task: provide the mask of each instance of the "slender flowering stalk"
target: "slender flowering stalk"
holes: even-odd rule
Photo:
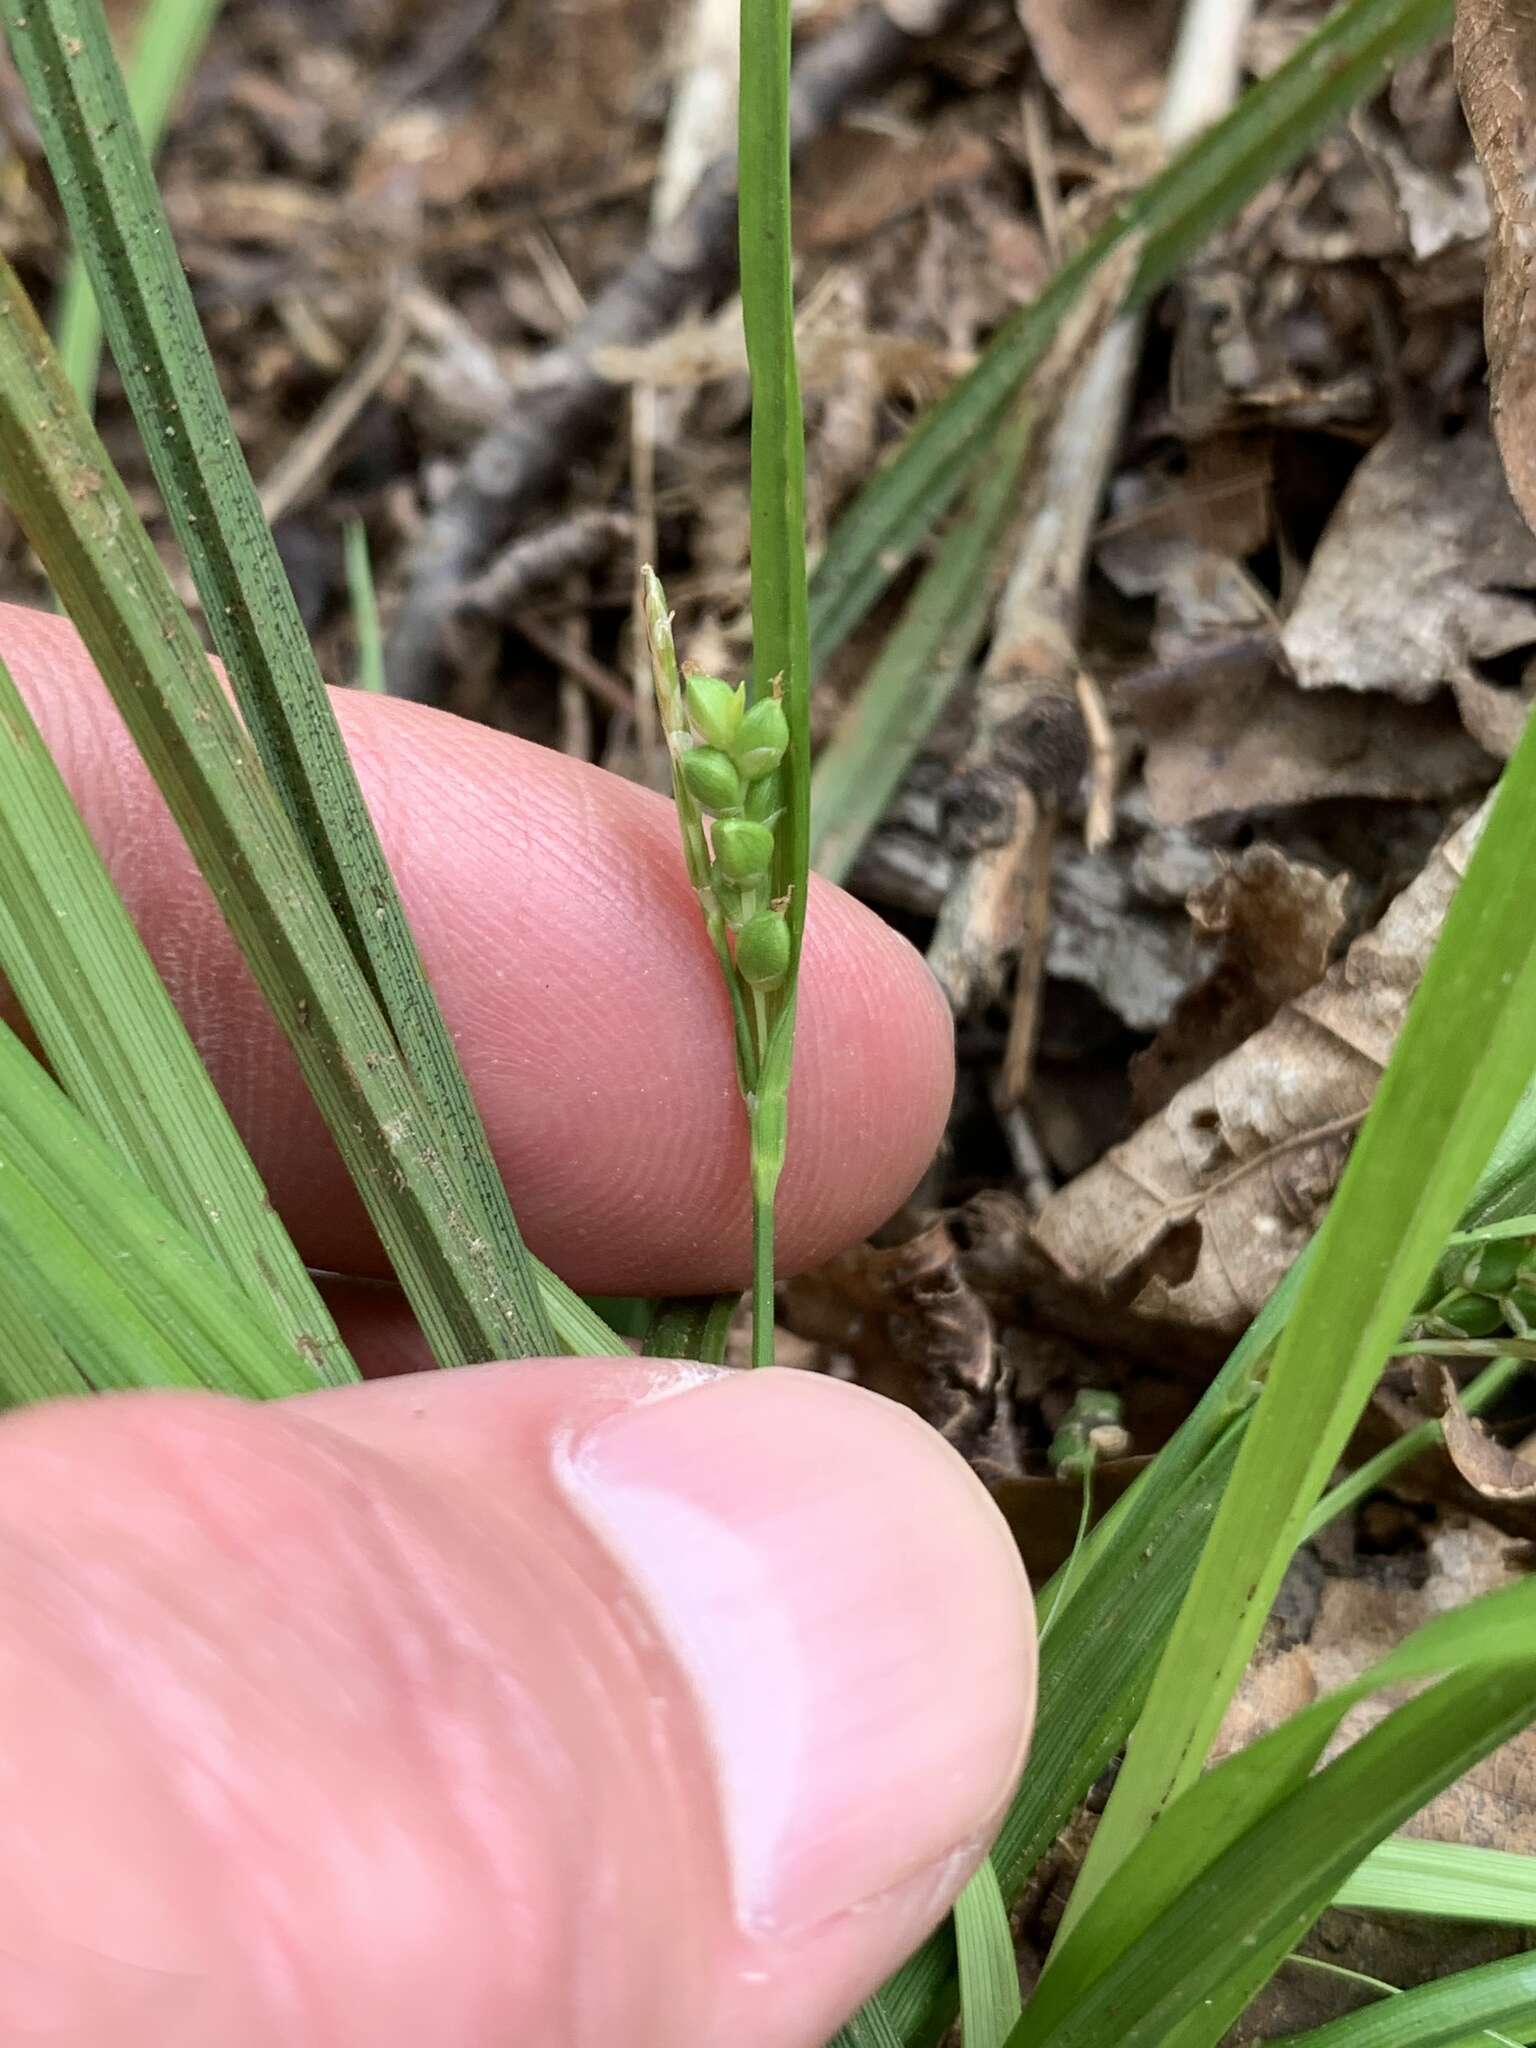
[[[687,869],[731,999],[739,1083],[750,1121],[754,1212],[754,1363],[770,1362],[772,1329],[772,1206],[783,1155],[784,1105],[792,1016],[795,935],[788,897],[774,895],[785,806],[785,761],[791,741],[788,720],[778,694],[765,694],[749,708],[744,685],[680,671],[664,592],[652,569],[642,572],[646,633],[663,733],[668,747]]]

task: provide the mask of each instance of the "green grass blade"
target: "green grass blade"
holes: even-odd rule
[[[955,687],[968,670],[987,627],[995,594],[993,562],[1016,513],[1019,487],[1032,439],[1034,409],[1023,403],[1014,409],[980,466],[966,499],[835,734],[819,754],[811,782],[810,858],[818,873],[843,882]]]
[[[97,0],[42,0],[6,17],[10,43],[77,243],[88,265],[113,352],[160,487],[252,737],[382,1009],[447,1157],[473,1239],[488,1243],[498,1270],[498,1346],[502,1356],[552,1351],[556,1341],[479,1118],[424,971],[219,388]]]
[[[199,1386],[263,1399],[311,1390],[321,1384],[317,1374],[293,1352],[275,1318],[263,1313],[159,1203],[88,1123],[11,1031],[0,1024],[0,1261],[6,1266],[7,1287],[56,1339],[94,1387]],[[12,1383],[9,1397],[22,1399],[25,1388]]]
[[[381,694],[385,692],[384,645],[366,526],[360,518],[348,522],[345,532],[345,561],[356,649],[356,686],[370,693]]]
[[[1334,1899],[1339,1906],[1493,1924],[1536,1926],[1536,1856],[1461,1844],[1397,1838],[1382,1843],[1349,1878]]]
[[[158,558],[12,271],[0,263],[0,485],[98,667],[229,922],[351,1169],[434,1352],[442,1363],[516,1354],[523,1327],[493,1254],[445,1158],[433,1121],[284,811],[204,654]]]
[[[1319,2028],[1275,2042],[1275,2048],[1456,2048],[1479,2038],[1485,2048],[1492,2030],[1520,2041],[1536,2040],[1536,1955],[1524,1954],[1497,1961],[1404,1991]]]
[[[1140,233],[1146,242],[1128,302],[1142,302],[1171,278],[1192,250],[1268,181],[1301,160],[1318,136],[1380,82],[1392,64],[1450,28],[1451,0],[1348,0],[1281,66],[1126,202],[1106,226],[994,337],[976,367],[920,420],[894,459],[862,491],[834,528],[811,585],[810,616],[814,663],[818,667],[842,644],[957,497],[1017,391],[1041,359],[1069,310],[1103,263],[1127,237]]]
[[[644,1355],[718,1364],[723,1363],[727,1338],[740,1298],[732,1294],[709,1299],[668,1299],[657,1304],[644,1341]]]
[[[1012,1935],[995,1868],[990,1859],[985,1859],[955,1904],[954,1919],[960,1998],[962,2048],[1002,2048],[1020,2015],[1021,1999]]]
[[[358,1377],[323,1301],[266,1195],[265,1189],[132,925],[68,792],[7,669],[0,665],[0,964],[62,1086],[96,1129],[237,1284],[271,1311],[295,1352],[327,1383]]]
[[[1369,1849],[1484,1754],[1536,1717],[1536,1585],[1520,1584],[1431,1621],[1358,1680],[1295,1717],[1201,1779],[1167,1809],[1154,1835],[1142,1839],[1110,1876],[1057,1949],[1009,2048],[1108,2048],[1109,2042],[1211,2048]],[[1438,1685],[1402,1706],[1320,1774],[1314,1763],[1351,1705],[1386,1686],[1448,1672]]]
[[[0,1364],[0,1409],[43,1400],[87,1395],[93,1389],[33,1305],[10,1259],[0,1259]]]
[[[829,2043],[827,2048],[902,2048],[902,2036],[877,1996],[866,2002]]]
[[[791,736],[782,768],[783,810],[775,829],[772,893],[787,911],[792,948],[787,977],[767,998],[756,1086],[749,1099],[753,1217],[753,1364],[770,1364],[773,1356],[773,1211],[786,1140],[788,1089],[794,1042],[796,990],[809,873],[810,667],[805,532],[804,432],[795,348],[790,192],[791,0],[742,0],[739,115],[739,238],[742,308],[752,396],[751,429],[750,538],[754,694],[780,690]]]
[[[1197,1775],[1298,1539],[1390,1351],[1530,1078],[1529,1018],[1536,999],[1536,907],[1522,881],[1536,861],[1536,736],[1528,736],[1511,760],[1310,1258],[1224,1499],[1138,1728],[1138,1734],[1078,1881],[1068,1924],[1167,1803]]]
[[[126,75],[127,94],[149,158],[155,155],[175,104],[198,61],[220,8],[221,0],[149,0],[135,33],[133,56]],[[60,298],[56,325],[58,350],[67,376],[89,410],[94,401],[101,346],[101,320],[87,271],[77,255],[72,257]]]

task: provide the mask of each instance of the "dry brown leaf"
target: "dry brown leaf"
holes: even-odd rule
[[[1394,427],[1359,465],[1313,556],[1297,604],[1283,630],[1281,646],[1302,689],[1340,688],[1389,694],[1410,703],[1427,701],[1445,687],[1475,673],[1471,665],[1536,643],[1536,593],[1536,543],[1511,499],[1491,436],[1477,423],[1448,441],[1406,421]]]
[[[1497,1502],[1521,1502],[1536,1499],[1536,1463],[1498,1443],[1477,1419],[1467,1414],[1451,1371],[1442,1362],[1435,1370],[1437,1398],[1433,1404],[1440,1416],[1446,1451],[1458,1471],[1480,1495]]]
[[[1244,1747],[1288,1718],[1311,1698],[1330,1694],[1356,1678],[1426,1621],[1513,1581],[1506,1540],[1482,1523],[1457,1520],[1443,1522],[1427,1539],[1427,1569],[1408,1573],[1390,1568],[1367,1575],[1327,1578],[1307,1640],[1274,1656],[1257,1658],[1245,1677],[1214,1748],[1218,1758]],[[1501,1747],[1412,1818],[1403,1831],[1419,1839],[1458,1842],[1525,1853],[1536,1851],[1536,1730],[1531,1728]],[[1381,1719],[1413,1689],[1400,1688],[1373,1696],[1350,1710],[1325,1753],[1333,1758]]]
[[[1030,36],[1041,72],[1071,116],[1092,142],[1105,149],[1114,146],[1124,126],[1149,119],[1157,106],[1178,12],[1175,0],[1018,0],[1019,17]]]
[[[1134,1111],[1143,1118],[1162,1108],[1184,1086],[1268,1022],[1283,1002],[1302,993],[1322,976],[1344,923],[1348,880],[1291,860],[1275,846],[1261,844],[1248,848],[1187,901],[1195,929],[1217,942],[1217,960],[1209,973],[1183,995],[1153,1044],[1133,1059],[1131,1065]]]
[[[1300,692],[1280,674],[1266,640],[1255,636],[1211,648],[1201,655],[1140,677],[1119,696],[1146,742],[1145,782],[1153,816],[1164,825],[1183,825],[1221,815],[1342,797],[1416,801],[1454,797],[1486,786],[1493,768],[1483,747],[1464,728],[1447,697],[1420,706],[1364,697],[1344,690]]]
[[[858,1245],[787,1285],[787,1320],[798,1335],[818,1341],[854,1358],[863,1383],[918,1410],[952,1439],[973,1443],[992,1424],[1002,1381],[990,1313],[962,1273],[958,1249],[943,1219],[934,1219],[901,1244],[885,1247]]]
[[[1331,1194],[1481,825],[1481,810],[1444,844],[1385,914],[1311,990],[1286,1004],[1269,1024],[1173,1098],[1164,1111],[1051,1199],[1035,1222],[1035,1241],[1069,1281],[1127,1306],[1140,1318],[1234,1334],[1250,1320],[1309,1239]]]
[[[832,131],[807,151],[803,173],[797,175],[794,230],[797,249],[830,249],[863,243],[888,225],[913,213],[943,194],[980,180],[995,162],[995,147],[987,137],[952,123],[903,136],[852,126]]]
[[[1536,13],[1529,0],[1457,0],[1454,41],[1457,81],[1473,142],[1487,183],[1493,225],[1488,244],[1484,326],[1490,373],[1494,430],[1513,494],[1528,522],[1536,523],[1536,308],[1532,304],[1536,242]]]

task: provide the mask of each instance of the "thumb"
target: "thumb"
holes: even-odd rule
[[[612,1360],[539,1362],[398,1379],[263,1408],[201,1396],[129,1395],[29,1411],[0,1425],[0,1755],[8,1775],[0,1880],[0,2038],[122,2048],[385,2048],[530,2040],[546,2048],[816,2047],[938,1919],[978,1860],[1018,1775],[1032,1707],[1034,1664],[1027,1586],[1003,1524],[963,1462],[904,1410],[827,1379]]]

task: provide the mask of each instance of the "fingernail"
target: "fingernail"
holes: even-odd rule
[[[683,1396],[608,1419],[566,1453],[561,1479],[574,1504],[628,1574],[692,1686],[712,1754],[739,1921],[755,1933],[795,1934],[941,1867],[998,1821],[1021,1764],[1033,1708],[1034,1644],[1028,1589],[1011,1537],[984,1490],[955,1453],[907,1411],[861,1390],[800,1372],[734,1374]]]

